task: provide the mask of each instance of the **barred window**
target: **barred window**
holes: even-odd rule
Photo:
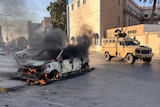
[[[86,2],[86,0],[83,0],[83,4],[87,3]]]
[[[80,0],[78,0],[77,3],[77,7],[80,7]]]
[[[74,10],[74,4],[70,5],[72,6],[72,10]]]

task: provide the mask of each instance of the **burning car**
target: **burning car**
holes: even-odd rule
[[[88,69],[89,69],[89,60],[87,55],[85,56],[75,56],[75,54],[68,53],[68,49],[70,48],[66,48],[62,49],[50,49],[44,50],[41,52],[39,54],[19,68],[19,71],[18,71],[20,78],[24,79],[28,81],[28,83],[41,84],[41,85],[46,84],[49,82],[56,80],[62,77],[66,77],[66,76],[80,72],[82,72]]]

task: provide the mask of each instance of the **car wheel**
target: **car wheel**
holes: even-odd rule
[[[48,78],[51,80],[55,80],[59,78],[59,72],[56,70],[54,70],[50,72]]]
[[[109,53],[107,51],[105,54],[105,60],[110,61],[111,59],[111,57]]]
[[[87,63],[86,63],[82,66],[82,70],[89,70],[90,68],[89,64]]]
[[[127,54],[126,59],[127,63],[131,64],[135,63],[135,57],[131,54]]]
[[[151,62],[152,59],[150,58],[144,58],[143,61],[146,62]]]
[[[22,57],[23,58],[27,58],[28,57],[27,54],[23,54]]]

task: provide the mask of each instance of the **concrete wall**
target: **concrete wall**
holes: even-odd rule
[[[124,27],[120,28],[122,27],[109,29],[106,30],[106,34],[113,33],[115,33],[113,32],[117,29],[123,30],[121,31],[124,32],[128,34],[136,34],[134,35],[139,34],[141,34],[149,32],[159,32],[160,30],[160,25],[146,24],[138,24],[140,25],[136,25]]]
[[[109,29],[106,30],[106,34],[111,33],[115,33],[113,32],[117,29],[123,30],[121,31],[124,32],[128,34],[129,32],[129,34],[133,33],[131,34],[139,34],[144,33],[144,24],[139,24],[141,25],[137,25],[124,27],[117,28]],[[132,33],[130,33],[130,32],[131,32]]]
[[[160,31],[160,25],[148,24],[144,24],[144,32],[155,32]]]

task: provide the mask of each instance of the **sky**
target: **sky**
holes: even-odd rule
[[[2,36],[10,35],[10,39],[14,39],[14,38],[22,36],[26,36],[27,28],[27,23],[28,21],[32,21],[32,23],[41,23],[44,17],[50,17],[49,13],[46,9],[50,4],[50,2],[54,2],[54,0],[0,0],[0,25],[2,28]],[[7,27],[7,31],[6,29]]]
[[[40,23],[42,21],[43,17],[48,16],[50,16],[48,11],[46,10],[47,6],[49,6],[51,1],[52,2],[55,0],[1,0],[0,3],[0,14],[6,15],[11,14],[12,14],[11,17],[13,18],[17,18],[18,16],[19,20],[21,17],[21,19],[30,20],[38,23],[38,22]]]
[[[150,4],[148,0],[146,0],[148,1],[144,3],[143,0],[142,1],[141,3],[140,0],[133,0],[140,6],[152,6],[152,4]]]
[[[38,22],[42,20],[44,16],[45,18],[46,16],[49,17],[50,16],[48,11],[46,10],[47,6],[49,6],[51,1],[52,2],[55,0],[25,0],[27,4],[27,9],[28,7],[29,13],[30,15],[34,14],[34,13],[38,15],[40,17],[36,20],[32,20]]]

